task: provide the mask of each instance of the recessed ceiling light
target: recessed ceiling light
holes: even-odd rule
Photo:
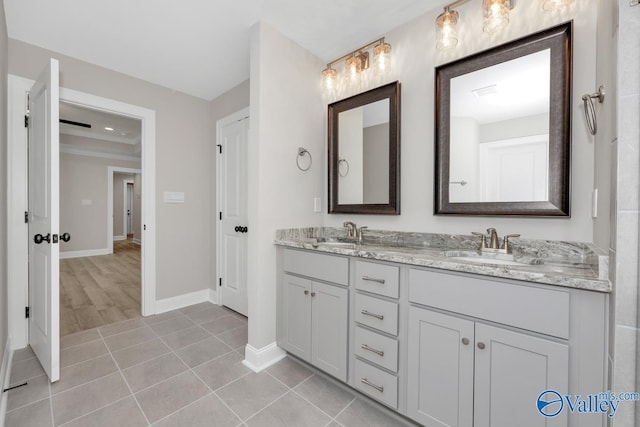
[[[114,131],[114,128],[108,127],[104,127],[105,130],[110,131]]]

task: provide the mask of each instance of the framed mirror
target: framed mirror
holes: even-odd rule
[[[572,51],[572,22],[564,24],[438,67],[436,77],[435,211],[436,215],[461,215],[570,216],[570,150]]]
[[[394,82],[328,105],[329,206],[329,213],[381,214],[400,215],[400,82]]]

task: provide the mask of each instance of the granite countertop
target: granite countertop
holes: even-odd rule
[[[345,241],[343,229],[319,227],[309,228],[276,230],[274,243],[281,246],[311,250],[326,253],[358,257],[474,274],[602,292],[611,292],[611,284],[608,278],[608,256],[592,244],[576,242],[566,242],[525,239],[511,239],[513,256],[480,253],[477,249],[479,239],[473,236],[367,230],[361,245]]]

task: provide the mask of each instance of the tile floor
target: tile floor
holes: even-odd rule
[[[65,336],[61,340],[61,380],[53,384],[49,383],[41,367],[29,349],[19,350],[14,355],[11,377],[12,385],[27,381],[29,385],[8,391],[6,427],[49,426],[248,426],[389,426],[404,425],[288,357],[261,373],[254,373],[242,364],[244,347],[247,342],[247,319],[232,311],[208,303],[204,303],[156,316],[129,320]]]

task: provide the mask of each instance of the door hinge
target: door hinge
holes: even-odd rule
[[[218,150],[219,148],[219,153],[222,154],[222,146],[221,144],[217,144]]]
[[[29,223],[29,216],[28,211],[25,211],[24,216],[24,221],[25,223]]]
[[[219,220],[222,220],[222,213],[220,210],[219,215]]]
[[[219,278],[219,285],[221,288],[222,284],[222,278]]]
[[[144,230],[146,231],[146,224],[144,224],[143,229]]]
[[[25,128],[28,128],[29,124],[29,117],[30,116],[26,115],[24,117],[24,124]]]
[[[29,307],[25,307],[25,318],[29,318],[30,316],[30,309]]]

